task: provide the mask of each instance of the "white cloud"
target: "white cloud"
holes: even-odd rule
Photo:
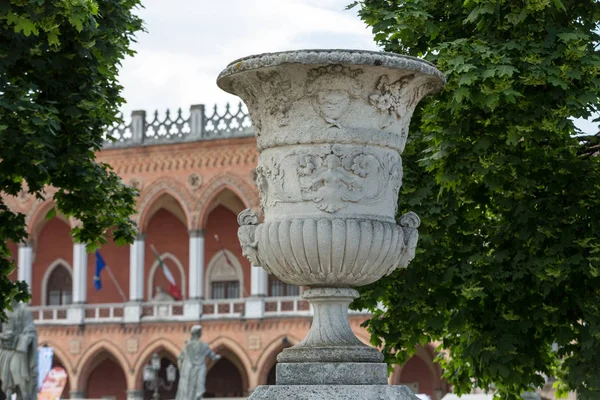
[[[119,80],[124,87],[124,96],[127,103],[122,109],[127,116],[133,109],[144,109],[148,111],[182,108],[188,109],[191,104],[205,103],[209,108],[215,103],[222,105],[228,101],[238,103],[239,99],[224,92],[217,87],[215,81],[218,74],[228,63],[238,58],[253,54],[303,48],[343,48],[377,50],[370,31],[358,17],[355,10],[345,11],[345,6],[352,0],[233,0],[211,1],[187,0],[147,0],[139,14],[144,20],[148,33],[140,33],[135,47],[137,55],[124,61]]]

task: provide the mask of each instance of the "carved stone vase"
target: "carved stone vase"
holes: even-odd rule
[[[238,234],[244,253],[253,265],[258,265],[285,282],[310,287],[302,295],[314,308],[314,317],[310,332],[301,343],[284,351],[278,356],[277,385],[386,385],[387,367],[378,351],[363,344],[353,333],[348,322],[348,304],[359,295],[353,287],[370,284],[400,268],[405,268],[414,257],[420,221],[416,214],[409,212],[396,220],[398,195],[403,175],[401,155],[407,139],[410,119],[418,102],[426,95],[441,90],[445,81],[443,75],[431,64],[420,59],[380,52],[337,50],[306,50],[257,55],[235,60],[219,75],[217,84],[224,90],[240,97],[247,105],[253,124],[260,154],[255,174],[264,221],[260,224],[258,214],[247,209],[238,216],[239,228]],[[254,398],[275,398],[283,393],[266,395],[264,391],[255,392]]]

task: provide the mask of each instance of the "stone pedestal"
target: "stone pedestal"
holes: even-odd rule
[[[355,336],[349,324],[348,317],[348,307],[352,300],[360,296],[356,290],[348,288],[312,288],[305,291],[302,296],[310,303],[314,311],[312,324],[308,335],[297,345],[283,350],[277,357],[279,363],[339,363],[343,362],[358,363],[382,363],[383,355],[373,348],[365,345]]]
[[[405,386],[371,385],[278,385],[271,386],[258,386],[248,400],[420,400]]]

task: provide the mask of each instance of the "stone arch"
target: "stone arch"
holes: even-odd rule
[[[250,378],[252,367],[250,358],[243,348],[235,341],[227,337],[220,337],[210,343],[209,346],[218,354],[232,363],[237,369],[239,371],[242,382],[242,386],[247,392],[250,387]],[[211,369],[215,366],[217,362],[210,362],[208,369],[208,373],[210,373]]]
[[[260,355],[253,368],[258,372],[256,386],[267,384],[267,378],[271,369],[276,365],[277,361],[276,359],[278,354],[285,348],[293,346],[300,342],[300,340],[289,335],[280,335],[268,344]],[[285,342],[287,339],[287,345]]]
[[[135,385],[128,387],[129,390],[133,390],[143,386],[143,367],[147,364],[154,353],[160,353],[161,351],[172,356],[176,363],[176,361],[182,349],[167,339],[163,338],[159,338],[154,341],[149,343],[145,348],[143,352],[139,355],[134,363],[134,370],[136,374],[132,382]]]
[[[197,219],[193,223],[195,229],[204,229],[213,202],[223,191],[228,190],[232,192],[239,198],[246,208],[258,208],[258,197],[257,192],[247,181],[235,174],[227,172],[217,176],[210,180],[200,194],[199,199],[194,208],[194,214],[198,215]]]
[[[15,212],[22,212],[23,208],[20,205],[17,197],[15,196],[13,196],[7,195],[3,197],[3,201],[10,211]]]
[[[65,267],[71,275],[72,280],[73,278],[73,269],[71,265],[65,260],[61,258],[58,258],[50,264],[43,275],[41,288],[42,292],[41,294],[42,296],[40,304],[44,306],[47,305],[47,297],[48,293],[47,289],[48,281],[53,271],[57,268],[61,266]]]
[[[216,339],[209,343],[209,345],[216,353],[221,354],[224,352],[229,354],[238,360],[241,371],[248,377],[249,373],[253,369],[251,360],[247,352],[242,348],[238,342],[232,339],[225,336],[223,336]]]
[[[424,346],[417,346],[413,357],[416,357],[426,365],[428,371],[435,389],[441,389],[446,392],[448,388],[444,380],[442,378],[442,371],[440,366],[434,362],[434,349],[432,345],[428,344]],[[395,369],[389,380],[392,385],[400,385],[403,372],[410,359],[403,365],[398,365]]]
[[[46,215],[56,205],[52,198],[51,198],[41,202],[36,202],[28,214],[25,219],[29,239],[36,245],[39,234],[47,222]],[[55,217],[62,221],[72,229],[74,226],[72,221],[61,213],[57,212]]]
[[[38,346],[43,346],[45,345],[52,348],[55,355],[60,361],[67,373],[67,379],[71,382],[75,380],[75,372],[73,364],[71,360],[67,354],[59,347],[53,342],[45,340],[40,342]]]
[[[77,379],[76,384],[71,387],[71,391],[84,391],[88,378],[90,374],[94,369],[102,360],[97,359],[100,354],[105,353],[114,358],[124,373],[127,381],[127,387],[133,387],[133,371],[123,352],[114,344],[107,340],[100,340],[91,346],[84,352],[76,366],[75,371],[77,374]]]
[[[222,249],[215,254],[210,261],[206,270],[206,275],[204,291],[206,299],[212,298],[211,291],[211,283],[219,278],[219,280],[233,280],[237,279],[239,282],[239,297],[243,297],[244,287],[244,278],[242,266],[237,256],[231,251],[226,249]],[[231,264],[231,268],[225,268],[227,264]]]
[[[182,221],[188,230],[190,230],[191,224],[190,210],[191,210],[192,197],[187,188],[182,184],[168,177],[162,177],[151,183],[141,194],[137,203],[138,216],[137,221],[141,232],[145,232],[149,221],[155,212],[162,207],[160,202],[166,198],[173,198],[183,213],[185,221]],[[176,211],[174,215],[178,216]]]
[[[181,293],[184,299],[186,298],[186,292],[187,284],[186,279],[185,270],[182,264],[176,256],[169,252],[166,252],[159,255],[163,261],[167,260],[171,260],[176,266],[179,273],[181,277]],[[148,275],[147,292],[148,300],[152,300],[154,292],[154,279],[156,271],[159,266],[158,260],[155,260],[151,267]]]

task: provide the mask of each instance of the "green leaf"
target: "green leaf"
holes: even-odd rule
[[[562,11],[566,11],[566,9],[562,1],[560,0],[553,0],[554,3],[557,8]]]
[[[6,20],[9,25],[14,25],[14,32],[17,33],[22,32],[26,36],[30,36],[32,33],[38,36],[39,32],[34,22],[27,18],[13,13],[9,13],[6,17]]]
[[[509,65],[498,65],[497,68],[497,72],[499,77],[508,76],[506,77],[510,77],[518,70],[514,67]]]
[[[467,98],[469,95],[469,90],[464,87],[460,87],[454,91],[453,98],[456,103],[462,103],[463,99]]]
[[[56,213],[56,209],[57,208],[53,207],[46,213],[45,218],[47,220],[49,220],[55,217]]]

